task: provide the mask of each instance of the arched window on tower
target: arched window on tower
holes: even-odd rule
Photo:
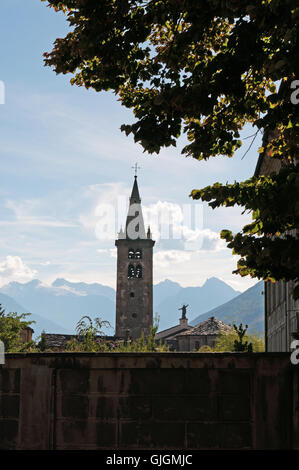
[[[137,265],[135,274],[136,278],[142,278],[142,267],[141,265]]]
[[[134,250],[130,248],[128,251],[128,259],[134,259],[135,253],[135,251]]]
[[[128,267],[128,279],[131,279],[135,277],[135,271],[134,266],[130,264]]]
[[[141,259],[142,257],[142,251],[140,249],[136,249],[135,252],[135,259]]]

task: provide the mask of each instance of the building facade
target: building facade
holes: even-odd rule
[[[274,283],[269,281],[264,283],[265,315],[265,343],[267,352],[287,352],[291,351],[291,342],[298,336],[299,330],[299,300],[295,301],[292,294],[293,293],[294,283],[281,280]],[[266,175],[279,172],[281,168],[281,160],[271,157],[266,151],[260,155],[255,172],[255,176]],[[264,135],[264,140],[263,144],[265,144],[265,140],[271,140],[271,133]],[[295,237],[297,232],[293,231],[289,233]]]
[[[143,218],[141,203],[137,181],[137,176],[135,176],[133,187],[129,203],[129,208],[126,222],[125,231],[121,229],[115,242],[117,249],[117,278],[116,301],[116,337],[135,340],[143,334],[148,335],[153,324],[153,247],[155,243],[152,239],[150,228],[149,227],[146,234]]]
[[[183,314],[179,324],[165,330],[159,332],[156,336],[156,341],[168,346],[170,351],[183,352],[187,352],[198,351],[203,346],[208,346],[213,348],[216,340],[221,332],[229,332],[232,330],[230,326],[226,324],[214,317],[211,317],[204,321],[199,323],[193,327],[188,324],[188,320]]]
[[[179,324],[169,328],[161,331],[156,334],[156,341],[159,345],[159,343],[164,344],[169,347],[171,351],[177,350],[178,346],[176,338],[176,335],[192,328],[188,323],[188,319],[186,317],[182,316],[179,320]]]
[[[177,351],[198,351],[201,347],[206,346],[213,348],[215,344],[215,341],[221,332],[229,332],[233,329],[228,325],[214,317],[210,317],[210,318],[198,324],[194,327],[180,333],[178,333],[175,337],[177,344]]]

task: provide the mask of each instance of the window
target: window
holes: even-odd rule
[[[138,278],[142,278],[142,267],[139,263],[139,265],[137,265],[135,273],[137,279]]]
[[[128,279],[134,278],[135,276],[135,271],[134,266],[130,264],[128,268]]]
[[[142,257],[142,251],[139,249],[133,250],[135,249],[130,248],[128,251],[128,259],[141,259]]]
[[[131,296],[132,298],[136,296],[135,295],[134,292],[131,292],[130,294],[130,298]]]
[[[139,263],[135,269],[134,267],[131,263],[128,267],[128,279],[137,278],[142,278],[142,267]],[[131,297],[134,297],[134,292],[132,296],[130,293]]]

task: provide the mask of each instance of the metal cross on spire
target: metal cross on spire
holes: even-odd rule
[[[139,169],[141,169],[138,165],[137,163],[131,168],[135,170],[135,177],[137,177],[137,173]]]

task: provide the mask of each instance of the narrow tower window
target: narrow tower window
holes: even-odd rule
[[[142,278],[142,267],[141,265],[137,265],[135,274],[136,278]]]
[[[135,271],[134,266],[130,264],[128,268],[128,279],[131,279],[135,277]]]
[[[133,259],[135,254],[135,253],[133,249],[129,249],[128,252],[128,259]]]
[[[138,248],[135,252],[135,259],[141,259],[142,257],[142,251],[139,249]]]

